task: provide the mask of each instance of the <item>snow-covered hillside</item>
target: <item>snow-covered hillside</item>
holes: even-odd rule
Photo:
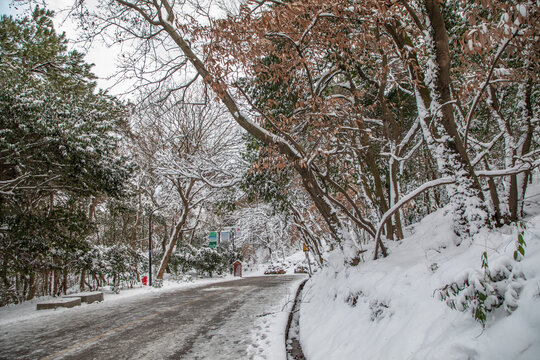
[[[540,187],[528,193],[531,201],[525,211],[530,215],[523,221],[527,230],[515,225],[481,233],[457,247],[451,227],[452,215],[445,208],[424,218],[422,222],[409,228],[409,236],[401,242],[388,243],[392,253],[387,258],[361,263],[358,267],[344,268],[342,258],[335,253],[327,269],[316,274],[305,287],[300,319],[301,343],[308,359],[483,359],[540,359],[540,217],[538,209],[534,204],[540,202]],[[440,297],[439,289],[450,283],[468,280],[471,285],[468,289],[470,295],[482,285],[478,281],[487,278],[485,274],[488,267],[493,280],[485,281],[499,291],[504,299],[501,306],[488,313],[485,328],[472,315],[472,302],[465,301],[465,291],[461,291],[456,299],[458,309],[465,303],[471,306],[462,312],[450,308]],[[526,244],[524,257],[519,261],[514,261],[514,253],[518,246],[518,235],[521,231]],[[495,271],[504,271],[509,279],[497,282]],[[482,267],[483,252],[487,253],[487,268]],[[518,307],[512,312],[512,304]],[[495,298],[488,298],[486,304]]]

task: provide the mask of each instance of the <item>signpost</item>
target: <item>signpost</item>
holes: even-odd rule
[[[309,250],[306,244],[304,242],[303,249],[304,253],[305,253],[308,264],[309,270],[309,276],[313,275],[312,274],[311,265],[310,263],[309,252],[308,252]]]
[[[229,231],[221,231],[220,234],[220,242],[224,242],[229,241],[229,240],[231,237],[231,232]]]
[[[215,248],[217,245],[217,232],[210,232],[209,235],[209,248]]]
[[[219,243],[224,242],[231,242],[234,250],[235,244],[235,239],[240,233],[240,228],[232,227],[227,227],[220,231],[213,231],[209,232],[208,239],[209,243],[209,248],[215,248]]]
[[[215,248],[219,243],[223,242],[228,243],[226,242],[231,242],[234,250],[235,245],[235,241],[236,237],[240,234],[240,228],[233,227],[227,228],[224,228],[224,231],[213,231],[209,232],[208,238],[208,242],[209,248]]]

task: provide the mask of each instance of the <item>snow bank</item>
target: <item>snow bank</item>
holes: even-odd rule
[[[518,227],[514,225],[477,234],[472,240],[455,247],[454,236],[451,227],[452,215],[444,209],[430,215],[410,229],[408,238],[400,242],[388,243],[391,253],[388,258],[362,263],[354,268],[344,268],[342,260],[338,254],[331,255],[330,267],[318,273],[306,284],[300,318],[300,335],[304,353],[309,360],[328,359],[538,359],[540,352],[540,216],[530,216],[526,222],[525,240],[527,244],[523,260],[517,263],[512,260],[517,243]],[[509,316],[502,307],[489,313],[485,329],[472,317],[470,309],[464,312],[451,309],[436,296],[437,290],[458,279],[465,271],[475,269],[482,272],[482,252],[487,252],[489,265],[511,261],[525,276],[517,303],[517,309]]]

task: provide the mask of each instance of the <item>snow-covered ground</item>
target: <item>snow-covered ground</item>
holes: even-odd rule
[[[513,260],[521,228],[515,225],[483,232],[457,246],[451,227],[452,214],[446,209],[442,209],[409,228],[407,238],[399,242],[388,242],[390,257],[374,261],[369,260],[356,267],[348,268],[343,265],[343,259],[337,252],[331,256],[328,268],[318,272],[304,287],[300,317],[300,336],[304,353],[309,360],[326,359],[516,359],[531,360],[540,358],[540,185],[529,190],[525,222],[525,255],[519,263]],[[466,276],[473,281],[474,275],[483,274],[482,255],[487,254],[488,266],[491,270],[511,263],[513,273],[523,274],[523,278],[515,278],[514,285],[519,291],[516,309],[510,314],[503,306],[488,314],[485,328],[473,318],[470,308],[462,312],[450,308],[437,295],[439,289]],[[251,359],[285,359],[284,331],[300,278],[279,294],[281,300],[255,319],[251,336],[253,340],[248,352]],[[120,294],[105,292],[105,302],[122,302],[134,297],[154,296],[159,293],[231,280],[232,277],[207,279],[197,279],[192,282],[165,281],[162,288],[142,287],[122,290]],[[93,304],[67,309],[36,311],[36,303],[48,299],[42,298],[20,304],[0,308],[0,327],[10,326],[19,321],[55,313],[69,313]],[[288,274],[294,270],[294,265],[302,261],[304,254],[299,252],[284,260]],[[244,272],[245,276],[261,276],[268,264],[254,267]]]
[[[285,335],[286,327],[288,320],[289,314],[294,304],[294,298],[301,279],[291,284],[282,298],[281,302],[270,309],[268,313],[261,316],[255,321],[252,333],[253,345],[248,348],[249,359],[256,360],[286,360]]]
[[[94,313],[114,305],[114,303],[131,302],[146,297],[150,298],[178,290],[200,287],[211,284],[233,280],[244,281],[242,279],[226,276],[228,277],[195,279],[191,282],[179,282],[171,280],[165,280],[162,288],[157,288],[144,286],[130,289],[124,289],[118,294],[105,290],[103,303],[85,304],[71,308],[60,308],[52,310],[36,311],[36,304],[40,302],[50,300],[52,297],[43,297],[17,305],[12,305],[0,308],[0,327],[7,329],[14,329],[22,322],[28,320],[40,322],[53,316],[62,315],[63,318],[77,317],[82,312],[92,311]],[[272,298],[265,299],[260,306],[266,310],[255,318],[252,326],[250,346],[247,350],[250,358],[255,359],[262,359],[285,360],[286,356],[285,344],[284,340],[287,321],[297,288],[303,277],[299,276],[297,281],[292,281],[287,285],[279,289]],[[260,275],[266,267],[264,264],[244,278]],[[222,288],[212,287],[207,290],[217,291]]]
[[[255,321],[252,333],[253,345],[248,349],[249,359],[260,360],[266,359],[273,360],[286,360],[285,337],[286,325],[287,325],[289,314],[294,304],[294,298],[299,285],[302,279],[300,277],[298,282],[291,283],[291,285],[282,296],[281,302],[270,309],[268,313],[261,316]],[[278,265],[286,271],[286,274],[292,275],[296,266],[305,260],[305,255],[301,250],[284,258],[283,261],[275,262],[274,265]],[[280,275],[264,275],[265,270],[271,265],[269,262],[264,264],[254,264],[244,271],[244,276],[282,276]]]
[[[514,359],[533,360],[540,359],[540,214],[540,186],[528,191],[527,216],[524,222],[528,228],[524,231],[525,255],[519,263],[513,260],[520,228],[515,225],[481,233],[457,247],[451,227],[451,215],[445,208],[428,216],[409,230],[409,236],[401,242],[389,242],[390,254],[386,259],[370,260],[353,268],[344,268],[342,258],[337,253],[331,257],[329,267],[315,275],[305,286],[300,318],[300,335],[304,353],[309,360],[326,359],[480,359],[499,360]],[[512,282],[513,289],[520,289],[515,311],[508,313],[502,306],[488,313],[485,328],[473,318],[470,308],[462,312],[452,309],[439,299],[437,290],[452,282],[469,277],[470,282],[483,274],[482,255],[487,252],[488,267],[493,270],[510,263],[513,274],[523,274],[525,279],[517,277]],[[512,303],[510,296],[505,301]]]
[[[104,290],[104,302],[108,303],[122,301],[131,298],[136,297],[153,296],[157,293],[175,291],[175,290],[192,288],[237,279],[232,276],[226,276],[226,277],[206,278],[195,279],[190,282],[181,282],[165,279],[161,288],[142,286],[129,289],[123,289],[118,295],[110,291]],[[9,305],[4,307],[0,307],[0,326],[7,326],[11,323],[18,321],[50,315],[51,312],[55,313],[64,312],[68,313],[77,311],[81,307],[67,308],[60,308],[48,310],[43,310],[37,311],[36,308],[37,303],[53,299],[53,297],[47,296],[38,298],[15,305]],[[92,304],[87,304],[83,303],[80,307],[95,306]]]

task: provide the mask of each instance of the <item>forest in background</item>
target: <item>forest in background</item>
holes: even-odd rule
[[[306,244],[320,266],[324,266],[330,251],[341,251],[349,267],[365,259],[387,255],[385,242],[403,239],[404,227],[451,203],[458,243],[483,229],[519,221],[532,171],[540,165],[538,158],[538,9],[532,2],[480,1],[258,1],[230,2],[219,11],[209,12],[202,2],[134,1],[115,0],[90,9],[82,2],[74,2],[73,12],[90,38],[105,35],[104,41],[128,43],[119,76],[133,80],[136,99],[127,104],[96,89],[94,77],[80,52],[68,51],[65,36],[54,33],[50,13],[40,9],[22,21],[3,16],[0,23],[0,233],[2,265],[0,291],[2,303],[19,302],[39,295],[64,293],[69,289],[133,283],[145,271],[149,216],[153,213],[157,278],[176,271],[189,253],[205,252],[207,231],[236,227],[243,229],[234,249],[222,249],[223,263],[238,255],[250,260],[258,248],[268,249],[274,260],[289,248]]]

